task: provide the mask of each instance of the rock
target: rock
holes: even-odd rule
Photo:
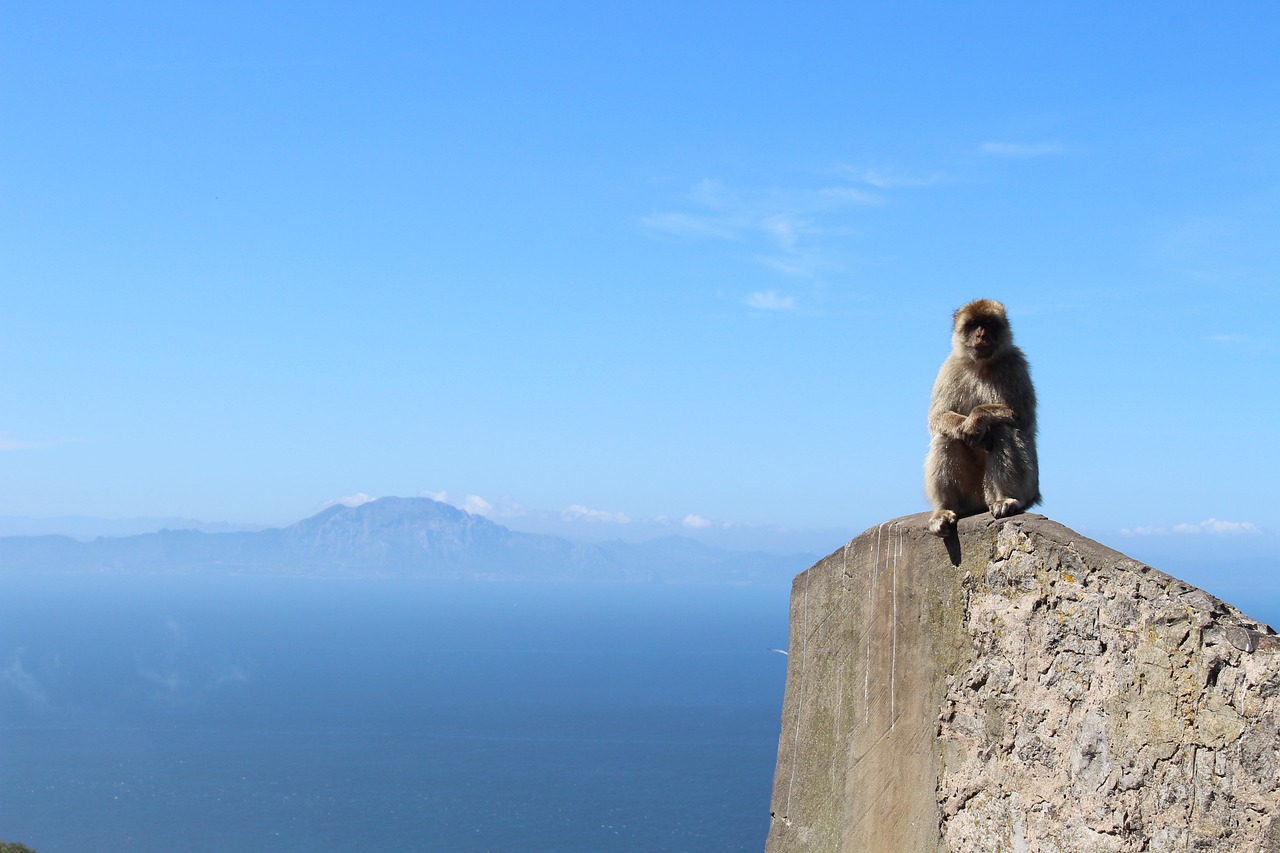
[[[894,520],[866,532],[794,579],[787,681],[767,853],[854,851],[858,853],[1037,851],[1044,853],[1216,850],[1280,853],[1280,641],[1275,632],[1212,596],[1034,514],[996,520],[987,514],[960,521],[958,538],[945,542],[927,534],[924,514]]]

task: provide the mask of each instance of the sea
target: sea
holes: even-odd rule
[[[21,842],[39,853],[289,851],[636,853],[763,850],[788,658],[771,650],[787,647],[788,587],[450,582],[418,580],[344,580],[272,577],[102,576],[0,577],[0,839]]]

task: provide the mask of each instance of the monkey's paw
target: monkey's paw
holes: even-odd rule
[[[933,512],[928,522],[927,529],[930,534],[943,538],[947,538],[955,533],[957,520],[957,514],[952,510],[940,509]]]
[[[1006,498],[992,504],[989,508],[994,518],[1001,518],[1017,514],[1021,512],[1023,508],[1022,503],[1016,499],[1010,498]]]
[[[957,429],[957,435],[968,447],[976,449],[982,447],[987,440],[988,432],[986,426],[970,417]]]

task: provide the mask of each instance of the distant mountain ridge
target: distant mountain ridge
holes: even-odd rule
[[[335,505],[287,527],[253,531],[207,533],[195,530],[174,530],[85,541],[54,535],[0,537],[0,572],[78,572],[148,574],[272,574],[345,577],[403,577],[510,580],[581,580],[631,582],[759,583],[787,581],[815,558],[809,554],[783,556],[722,550],[677,535],[635,544],[620,541],[586,544],[555,536],[519,532],[429,498],[387,497],[354,506]]]
[[[104,536],[118,537],[143,534],[164,529],[192,529],[210,533],[260,531],[269,525],[225,522],[208,522],[195,519],[172,516],[164,517],[135,517],[109,518],[89,516],[71,516],[37,517],[0,515],[0,537],[62,535],[85,541]]]

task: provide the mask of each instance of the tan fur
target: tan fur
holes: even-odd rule
[[[944,537],[953,534],[958,517],[988,510],[998,518],[1024,511],[1040,501],[1036,447],[1036,399],[1026,357],[1013,343],[1004,307],[993,300],[975,300],[953,314],[952,348],[934,383],[928,417],[931,444],[925,462],[925,493],[934,510],[927,527],[931,533]]]

